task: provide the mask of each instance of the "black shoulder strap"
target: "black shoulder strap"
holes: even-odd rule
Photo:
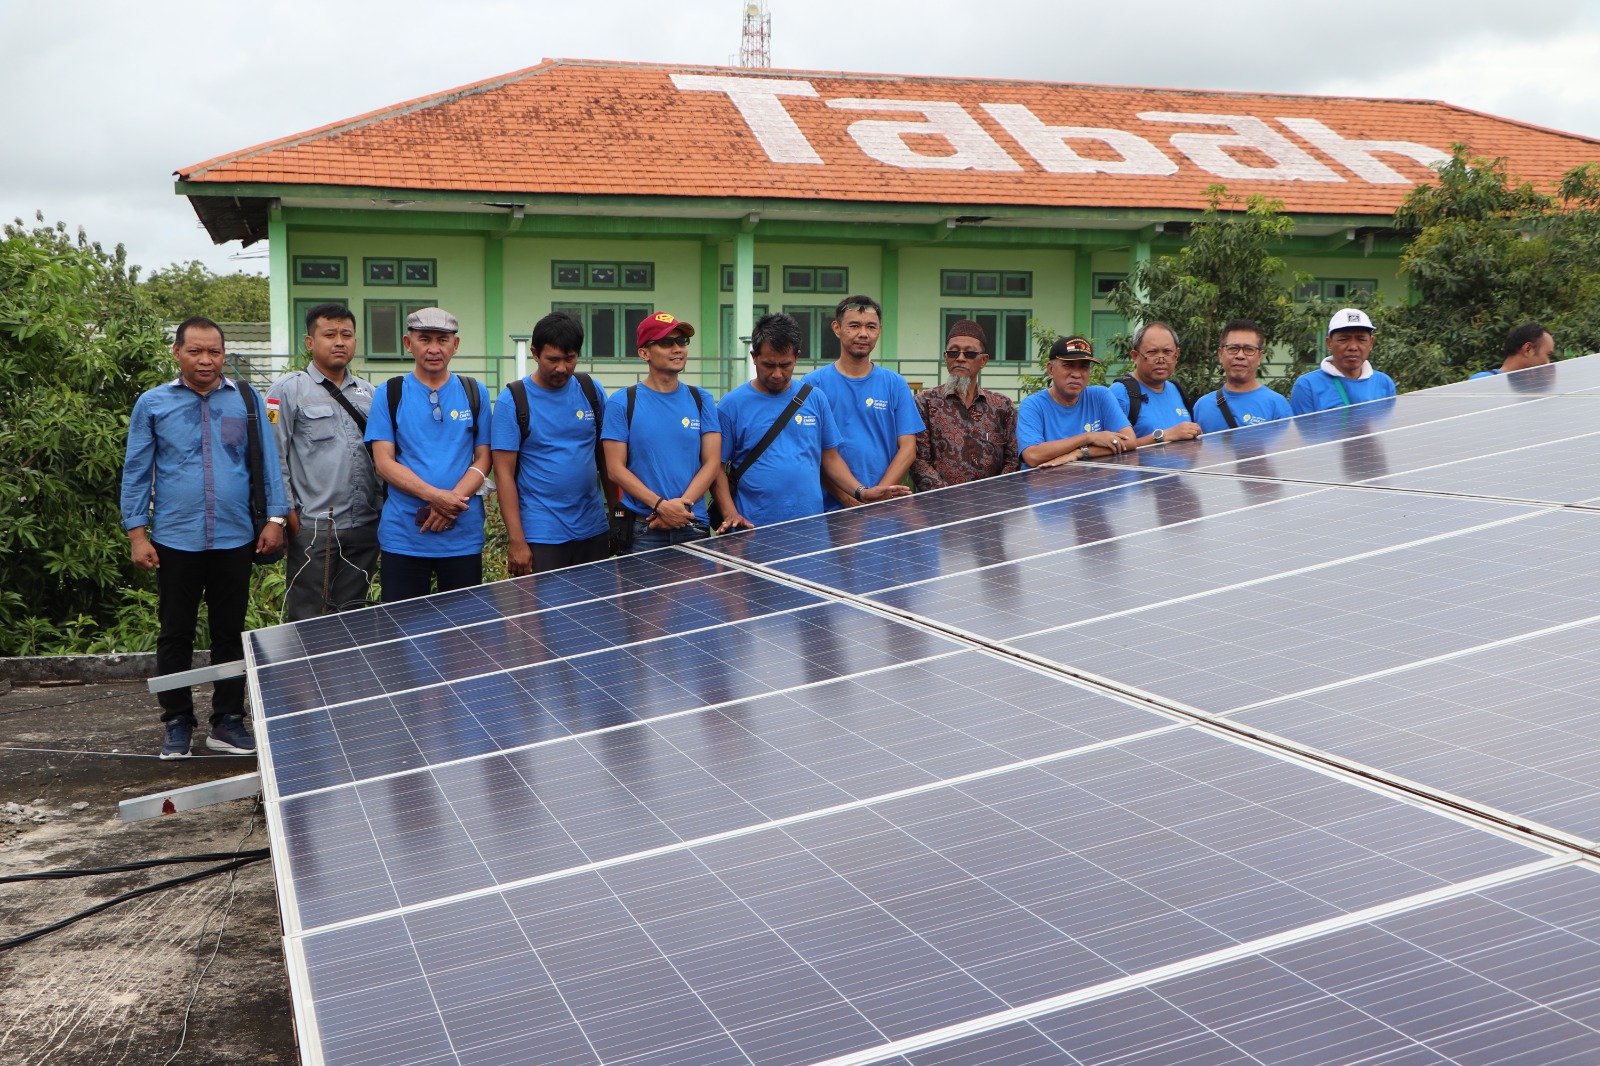
[[[398,427],[398,417],[401,401],[404,379],[404,375],[392,377],[386,384],[387,402],[392,430],[395,459],[398,460],[401,451]]]
[[[254,389],[248,382],[238,381],[237,385],[247,413],[247,463],[250,481],[249,504],[253,519],[258,523],[266,517],[266,508],[263,469],[263,454],[257,397]]]
[[[626,421],[630,431],[635,409],[637,389],[639,385],[635,384],[626,388]]]
[[[1186,394],[1175,378],[1169,380],[1168,384],[1176,390],[1180,400],[1181,405],[1185,411],[1189,412],[1192,421],[1193,409]]]
[[[1225,395],[1224,388],[1220,387],[1216,393],[1216,400],[1219,412],[1229,428],[1238,428],[1239,423],[1232,412]]]
[[[519,441],[525,441],[530,433],[530,414],[525,379],[519,378],[509,384],[508,388],[514,403],[516,419],[519,431]]]
[[[769,428],[763,437],[728,475],[731,494],[736,494],[739,481],[746,472],[752,466],[788,425],[813,389],[811,385],[802,385],[800,389]]]
[[[1130,425],[1136,424],[1143,400],[1143,395],[1141,387],[1136,379],[1130,373],[1116,379],[1116,383],[1122,384],[1129,399],[1129,405],[1127,416]]]
[[[603,427],[603,406],[600,402],[597,389],[593,379],[589,374],[579,372],[576,376],[594,417],[595,425],[595,441],[594,448],[596,467],[603,480],[606,475],[606,466],[602,439]]]
[[[359,430],[364,434],[367,422],[366,416],[356,409],[344,395],[341,388],[326,378],[322,378],[319,383],[323,388],[336,402],[340,404],[355,422]]]
[[[701,396],[701,390],[692,385],[687,387],[689,388],[698,413],[703,423],[704,419],[704,409]]]
[[[469,376],[457,375],[462,383],[468,399],[470,411],[473,417],[473,431],[476,432],[481,403],[480,385],[477,380]]]

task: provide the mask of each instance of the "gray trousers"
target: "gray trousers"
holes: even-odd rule
[[[303,517],[299,533],[289,540],[286,558],[287,585],[284,620],[292,622],[366,606],[378,562],[377,521],[368,525],[333,529],[326,519],[317,522]]]

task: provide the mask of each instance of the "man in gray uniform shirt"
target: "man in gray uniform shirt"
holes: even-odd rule
[[[374,388],[346,370],[357,349],[354,313],[339,304],[323,304],[308,311],[306,345],[310,353],[310,366],[279,378],[267,393],[267,415],[275,431],[289,505],[285,622],[365,606],[378,556],[377,529],[380,503],[372,459],[363,441]]]

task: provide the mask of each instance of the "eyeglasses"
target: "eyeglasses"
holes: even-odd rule
[[[1263,353],[1265,349],[1261,347],[1250,345],[1231,344],[1219,346],[1219,350],[1226,355],[1233,356],[1239,355],[1252,356]]]
[[[437,390],[432,390],[429,395],[429,401],[432,406],[432,417],[435,422],[443,422],[443,417],[442,410],[440,406],[439,394]]]
[[[1172,360],[1176,359],[1179,351],[1175,348],[1166,348],[1162,349],[1146,349],[1137,353],[1149,359],[1158,359]]]
[[[986,353],[953,349],[949,349],[944,352],[944,356],[948,359],[959,359],[974,360],[985,357]]]
[[[692,339],[682,335],[674,334],[651,341],[651,344],[664,348],[689,347]]]

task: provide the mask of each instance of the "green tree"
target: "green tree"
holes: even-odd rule
[[[20,219],[5,227],[0,245],[0,655],[76,649],[92,632],[115,624],[118,609],[150,581],[133,569],[119,518],[119,489],[128,415],[137,396],[173,370],[161,319],[138,292],[137,268],[129,268],[122,245],[110,252],[60,223],[50,226],[41,224],[29,230]]]
[[[219,322],[263,322],[268,320],[270,303],[267,277],[240,273],[216,275],[197,259],[184,264],[175,264],[152,273],[141,287],[144,294],[167,322],[178,322],[194,315],[202,315]]]
[[[1284,263],[1269,248],[1291,237],[1295,221],[1283,213],[1282,203],[1256,195],[1245,201],[1218,185],[1208,188],[1209,206],[1193,224],[1188,241],[1176,254],[1154,257],[1139,266],[1111,295],[1112,305],[1131,322],[1165,321],[1177,331],[1186,352],[1176,376],[1190,396],[1215,387],[1219,372],[1211,352],[1223,325],[1233,318],[1251,318],[1262,324],[1269,345],[1289,341],[1298,331],[1299,313],[1283,279]]]
[[[1465,145],[1455,145],[1451,160],[1439,168],[1439,181],[1415,187],[1395,214],[1397,228],[1416,233],[1403,252],[1401,270],[1410,285],[1414,302],[1385,316],[1390,346],[1408,355],[1385,366],[1376,354],[1373,361],[1392,373],[1399,368],[1411,388],[1457,380],[1474,371],[1499,366],[1504,335],[1514,326],[1533,319],[1543,322],[1557,339],[1558,350],[1591,352],[1600,344],[1600,168],[1590,164],[1569,172],[1553,193],[1545,193],[1507,173],[1505,160],[1473,157]]]

